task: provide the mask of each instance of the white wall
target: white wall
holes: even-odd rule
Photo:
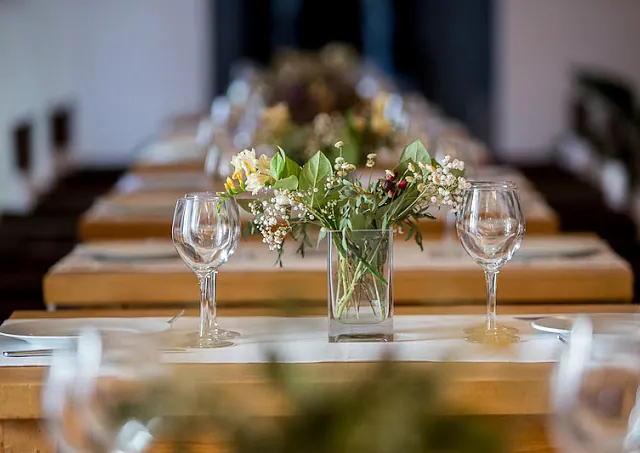
[[[640,95],[640,54],[637,47],[640,42],[640,0],[498,0],[496,4],[496,77],[495,86],[497,118],[495,136],[496,148],[506,158],[517,160],[535,160],[550,156],[537,153],[548,151],[559,134],[566,130],[567,102],[570,92],[571,69],[575,63],[607,68],[631,79]]]
[[[29,207],[33,193],[47,188],[54,176],[48,140],[47,119],[51,107],[59,102],[74,102],[76,112],[74,160],[81,164],[123,163],[129,160],[134,146],[159,129],[163,121],[170,115],[198,110],[206,106],[210,86],[211,40],[209,36],[210,0],[0,0],[0,209],[22,210]],[[34,169],[30,183],[16,172],[12,154],[11,129],[22,117],[34,120]]]
[[[112,0],[108,1],[96,0],[85,3],[81,0],[82,20],[87,26],[81,49],[82,61],[76,62],[82,73],[77,84],[81,101],[79,133],[79,159],[91,162],[127,160],[133,147],[158,130],[164,120],[171,114],[197,111],[205,107],[208,100],[210,65],[207,0]]]

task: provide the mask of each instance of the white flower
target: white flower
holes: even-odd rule
[[[252,192],[255,196],[261,189],[265,187],[266,182],[270,179],[269,175],[258,173],[252,173],[247,176],[246,183],[246,189]]]
[[[271,159],[269,158],[264,154],[262,154],[259,158],[257,162],[257,171],[260,173],[265,174],[265,175],[270,173],[270,167]]]
[[[408,166],[408,170],[411,172],[415,172],[416,171],[415,169],[415,165],[414,167],[413,163],[409,162]]]
[[[410,183],[414,182],[415,178],[412,176],[406,176],[405,179],[408,183]]]
[[[375,153],[369,153],[366,157],[367,159],[372,160],[376,158],[377,156],[377,154]]]
[[[253,149],[250,150],[246,149],[236,155],[231,159],[231,163],[234,167],[236,171],[244,170],[246,175],[248,175],[257,171],[258,159],[256,159],[255,150]]]
[[[334,145],[335,148],[342,148],[344,145],[343,141],[337,141]]]
[[[286,195],[282,194],[278,194],[275,198],[275,203],[281,206],[287,206],[291,204],[289,199]]]

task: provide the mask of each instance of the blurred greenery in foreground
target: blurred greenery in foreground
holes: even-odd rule
[[[182,379],[163,391],[157,388],[148,393],[154,395],[149,405],[141,404],[146,398],[138,399],[138,403],[120,405],[121,412],[112,420],[121,426],[132,420],[154,420],[154,437],[171,440],[175,452],[190,451],[189,440],[210,436],[219,439],[225,451],[241,453],[342,453],[438,452],[477,453],[498,453],[504,451],[501,435],[472,416],[464,414],[463,409],[452,405],[441,390],[444,383],[435,372],[418,372],[397,362],[385,361],[372,365],[366,379],[358,382],[319,384],[320,380],[306,379],[299,375],[296,367],[274,362],[263,366],[269,401],[281,402],[291,415],[269,416],[250,414],[248,408],[227,394],[219,393],[196,382]],[[157,424],[159,412],[167,411],[168,406],[175,413],[199,414],[195,417],[165,416],[161,425]],[[197,451],[205,451],[199,441]]]

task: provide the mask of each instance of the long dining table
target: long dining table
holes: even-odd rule
[[[170,238],[172,218],[176,200],[187,192],[210,190],[217,190],[221,188],[207,182],[203,175],[192,172],[185,172],[170,178],[165,176],[159,177],[131,177],[120,184],[114,191],[98,199],[80,219],[79,234],[83,241],[156,238]],[[547,235],[556,234],[559,229],[559,222],[556,214],[537,192],[524,188],[521,192],[521,198],[529,235]],[[435,212],[437,218],[433,220],[425,219],[419,222],[420,229],[426,237],[441,237],[446,234],[453,234],[452,222],[448,223],[446,213]],[[251,219],[249,213],[243,213],[245,222]],[[136,188],[127,190],[122,187]]]
[[[102,242],[81,244],[50,269],[44,280],[44,298],[48,307],[129,307],[195,304],[199,298],[195,276],[177,255],[171,241],[151,240],[145,241]],[[629,264],[613,252],[604,241],[592,235],[579,234],[554,236],[526,237],[521,248],[503,268],[498,279],[499,300],[506,303],[551,303],[580,304],[604,301],[616,303],[630,303],[633,295],[633,276]],[[218,297],[223,308],[243,304],[298,307],[302,305],[322,305],[326,303],[327,279],[326,248],[308,250],[304,258],[296,254],[291,244],[286,248],[282,267],[274,264],[276,255],[259,241],[241,241],[235,255],[220,268],[218,280]],[[422,253],[414,242],[397,237],[394,246],[394,292],[396,304],[406,305],[483,303],[485,292],[484,278],[480,267],[469,258],[458,243],[434,240],[425,241]]]
[[[467,412],[504,428],[509,452],[555,452],[554,443],[548,434],[550,406],[549,401],[549,381],[555,358],[564,346],[554,335],[535,332],[528,327],[530,319],[551,314],[584,313],[603,313],[628,315],[639,311],[634,305],[594,305],[565,306],[541,305],[505,305],[500,308],[501,316],[510,323],[519,327],[524,341],[515,352],[485,352],[477,346],[464,342],[462,331],[455,327],[456,336],[444,331],[441,325],[482,319],[481,306],[433,307],[398,307],[396,335],[405,339],[395,345],[400,348],[425,344],[417,349],[419,354],[429,354],[441,344],[454,345],[472,351],[470,356],[459,359],[423,360],[412,358],[401,360],[404,365],[416,371],[437,371],[444,362],[448,363],[443,391]],[[200,352],[196,351],[170,355],[171,366],[190,377],[199,376],[215,389],[238,398],[238,407],[260,417],[292,416],[273,394],[265,380],[264,367],[260,360],[248,361],[244,358],[247,348],[257,348],[266,337],[256,334],[255,328],[246,327],[281,322],[284,326],[323,321],[311,309],[303,318],[289,318],[276,308],[231,308],[220,321],[223,325],[244,326],[243,336],[234,347]],[[0,443],[7,452],[42,453],[55,451],[47,439],[47,432],[42,423],[44,414],[40,398],[50,358],[14,358],[0,357]],[[298,373],[299,378],[311,383],[324,386],[354,383],[368,374],[376,360],[308,359],[292,359],[285,365]],[[16,311],[6,323],[22,322],[33,319],[48,320],[94,317],[136,317],[141,324],[150,318],[169,319],[176,311],[165,309],[141,310],[70,310],[54,312]],[[196,328],[195,311],[189,311],[172,329]],[[0,349],[31,349],[29,345],[12,339],[0,338]],[[320,330],[316,337],[306,339],[319,346],[327,340]],[[334,353],[353,348],[347,344],[332,345]],[[211,446],[191,440],[199,451],[210,451]],[[158,444],[151,451],[171,451],[167,444]],[[412,330],[403,329],[412,322],[417,322]],[[541,355],[528,355],[542,349],[547,351]]]

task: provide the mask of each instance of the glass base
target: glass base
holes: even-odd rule
[[[497,325],[495,329],[487,329],[485,324],[484,325],[474,328],[465,329],[465,333],[469,334],[465,338],[466,341],[474,343],[482,344],[505,345],[521,342],[520,338],[515,334],[519,331],[514,328],[501,325]]]
[[[240,332],[228,330],[220,328],[219,327],[218,332],[219,336],[226,339],[231,339],[236,338],[241,336]]]
[[[188,348],[196,349],[213,348],[217,348],[233,346],[234,342],[225,337],[221,335],[214,336],[214,335],[204,337],[200,337],[198,333],[194,335],[190,335],[190,337],[183,347]]]
[[[376,323],[343,323],[339,322],[334,319],[329,319],[329,332],[328,337],[330,343],[351,342],[393,342],[395,338],[393,326],[393,318],[390,317],[383,321]]]
[[[475,326],[469,327],[464,329],[464,332],[468,334],[480,333],[490,331],[490,329],[487,329],[486,323],[482,323]],[[518,329],[513,327],[502,325],[504,324],[497,324],[496,329],[498,330],[507,331],[513,333],[518,333]]]

